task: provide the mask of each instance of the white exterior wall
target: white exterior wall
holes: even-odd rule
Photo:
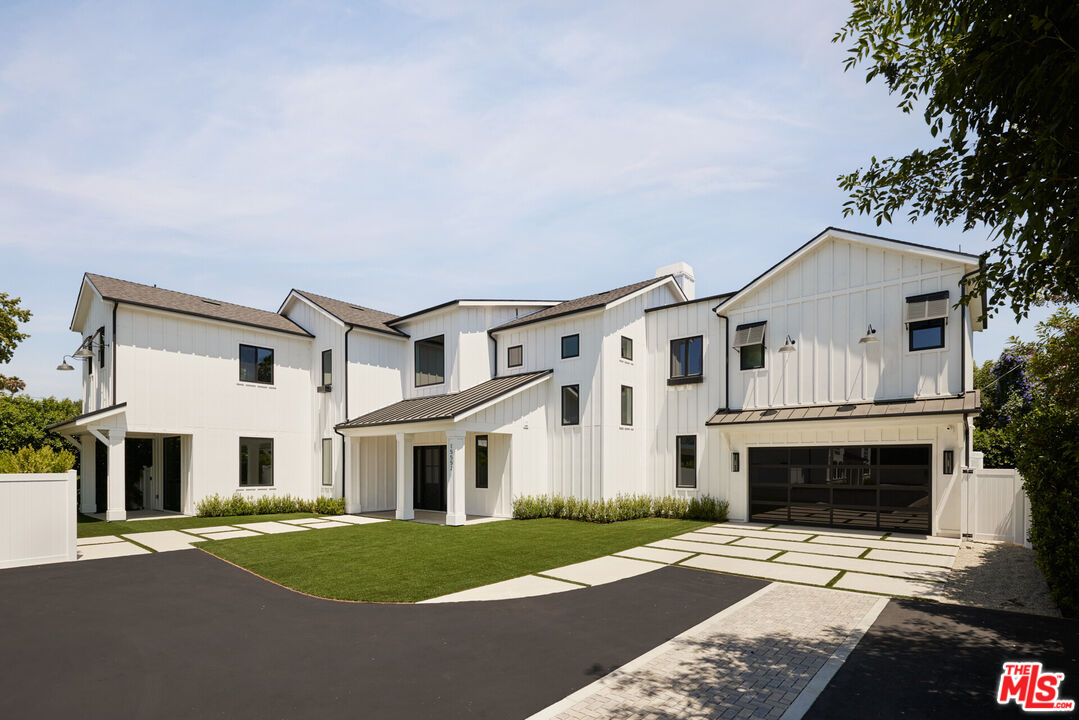
[[[105,352],[105,364],[103,368],[99,363],[99,352],[96,348],[101,339],[95,341],[94,357],[91,362],[72,357],[69,361],[77,372],[81,373],[83,390],[83,412],[91,412],[113,404],[112,398],[113,332],[112,313],[113,303],[104,301],[93,287],[87,283],[91,300],[81,323],[77,327],[80,337],[80,343],[86,338],[96,333],[101,326],[105,328],[104,341],[107,345]],[[87,364],[92,362],[93,369],[92,375],[87,375]]]
[[[725,388],[726,378],[724,321],[711,311],[718,301],[712,299],[647,313],[645,317],[648,340],[647,352],[649,360],[647,384],[650,415],[647,443],[648,473],[644,491],[652,495],[709,496],[726,499],[728,491],[722,472],[725,444],[722,437],[707,430],[703,422],[726,403]],[[703,382],[668,386],[670,372],[670,341],[699,335],[703,336]],[[693,435],[697,437],[698,467],[696,489],[676,489],[676,438],[680,435]]]
[[[183,495],[183,512],[192,513],[196,501],[207,494],[275,492],[311,497],[319,491],[319,478],[312,474],[312,426],[311,339],[251,327],[122,305],[117,312],[117,402],[127,402],[126,417],[128,434],[190,435],[190,491]],[[239,487],[239,437],[274,438],[274,487],[268,488]],[[275,365],[273,386],[239,381],[239,344],[273,348]]]
[[[71,470],[65,473],[47,474],[0,474],[0,569],[20,566],[77,560],[76,543],[77,526],[76,511],[76,472]]]
[[[959,278],[975,266],[937,260],[914,252],[834,239],[822,243],[778,274],[718,311],[731,322],[731,340],[738,324],[767,320],[765,368],[740,371],[738,351],[729,349],[731,402],[733,408],[748,408],[836,403],[957,394],[971,386],[969,322],[965,357],[961,357],[961,310],[951,308],[946,328],[946,344],[943,349],[908,352],[908,331],[903,321],[906,296],[948,289],[952,304],[959,299]],[[858,344],[869,323],[876,329],[879,343]],[[796,352],[779,354],[788,333],[796,342]],[[963,362],[967,364],[967,388],[961,382]]]

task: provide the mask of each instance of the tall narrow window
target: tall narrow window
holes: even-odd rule
[[[333,486],[333,442],[332,438],[324,438],[322,441],[322,486]]]
[[[579,385],[568,385],[562,387],[561,394],[562,416],[562,425],[579,425],[580,396]]]
[[[443,383],[445,379],[444,335],[440,335],[423,340],[415,341],[415,386],[419,387]]]
[[[324,389],[330,389],[332,385],[332,350],[328,349],[321,352],[321,369],[322,373],[321,384]]]
[[[677,464],[676,471],[676,487],[681,488],[697,488],[697,457],[696,436],[676,436],[676,443]]]
[[[565,359],[579,356],[579,334],[574,334],[561,337],[561,358]]]
[[[273,476],[273,438],[260,438],[240,437],[239,442],[239,485],[244,486],[270,486],[274,485]]]
[[[514,346],[510,346],[507,350],[507,367],[518,367],[523,365],[523,345],[516,345]]]
[[[100,368],[104,368],[105,362],[105,327],[103,326],[98,329],[97,334],[99,344],[98,347],[98,362]]]
[[[484,489],[488,487],[488,435],[476,435],[475,458],[475,484],[476,488]]]
[[[633,339],[622,335],[621,340],[621,358],[632,362],[633,359]]]
[[[670,377],[669,384],[676,384],[694,382],[701,382],[703,369],[703,336],[697,336],[673,340],[670,344]]]
[[[240,368],[239,377],[240,381],[266,384],[274,384],[274,353],[272,349],[240,344],[239,353]]]
[[[633,387],[623,385],[621,388],[621,424],[624,426],[633,426]]]

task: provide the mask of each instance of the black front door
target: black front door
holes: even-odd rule
[[[125,443],[125,466],[126,470],[125,487],[125,506],[128,511],[142,510],[150,508],[150,487],[148,470],[152,469],[153,463],[153,455],[152,440],[144,438],[126,438]]]
[[[163,510],[181,512],[181,463],[180,459],[181,439],[178,435],[163,438]]]
[[[107,511],[107,486],[108,464],[108,447],[99,440],[95,440],[95,492],[96,512],[103,513]]]
[[[446,447],[441,446],[414,446],[414,508],[437,511],[446,511]]]

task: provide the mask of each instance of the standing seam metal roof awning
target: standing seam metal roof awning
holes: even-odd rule
[[[706,422],[706,426],[721,426],[784,422],[887,418],[898,417],[974,413],[980,413],[980,391],[972,391],[961,395],[936,398],[900,400],[826,405],[743,410],[719,410]]]
[[[371,412],[336,426],[339,429],[442,420],[451,420],[490,401],[498,399],[552,374],[553,369],[497,377],[462,391],[454,393],[407,399]]]

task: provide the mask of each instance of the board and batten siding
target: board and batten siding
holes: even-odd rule
[[[731,406],[749,408],[836,403],[957,394],[963,390],[964,362],[968,387],[971,375],[971,324],[967,322],[966,354],[961,357],[961,310],[951,307],[946,327],[946,345],[942,349],[910,352],[904,319],[905,297],[947,289],[952,305],[958,300],[960,278],[973,267],[896,249],[887,249],[834,238],[820,244],[781,272],[718,311],[730,319],[732,336],[738,324],[767,320],[765,368],[740,371],[738,351],[730,348]],[[869,323],[877,330],[878,343],[858,344]],[[779,354],[788,333],[796,343],[796,352]]]
[[[645,491],[655,496],[674,495],[683,496],[706,495],[728,500],[729,489],[722,471],[726,456],[723,438],[706,430],[705,423],[725,402],[724,321],[712,312],[717,300],[704,300],[646,313],[649,365],[647,385],[651,416],[647,450],[649,471]],[[702,362],[703,382],[668,386],[670,374],[670,341],[698,335],[703,337]],[[676,436],[691,435],[697,437],[697,488],[691,489],[676,488],[677,449]]]
[[[96,348],[101,339],[95,341],[94,356],[91,360],[70,359],[69,361],[82,376],[82,402],[83,412],[91,412],[112,405],[113,333],[112,311],[114,303],[110,301],[104,301],[92,284],[87,283],[91,297],[85,318],[78,329],[80,336],[79,343],[95,334],[101,326],[105,328],[105,335],[103,339],[107,346],[105,350],[105,364],[103,368],[99,362],[99,352]],[[87,376],[86,363],[92,363],[93,375]]]

